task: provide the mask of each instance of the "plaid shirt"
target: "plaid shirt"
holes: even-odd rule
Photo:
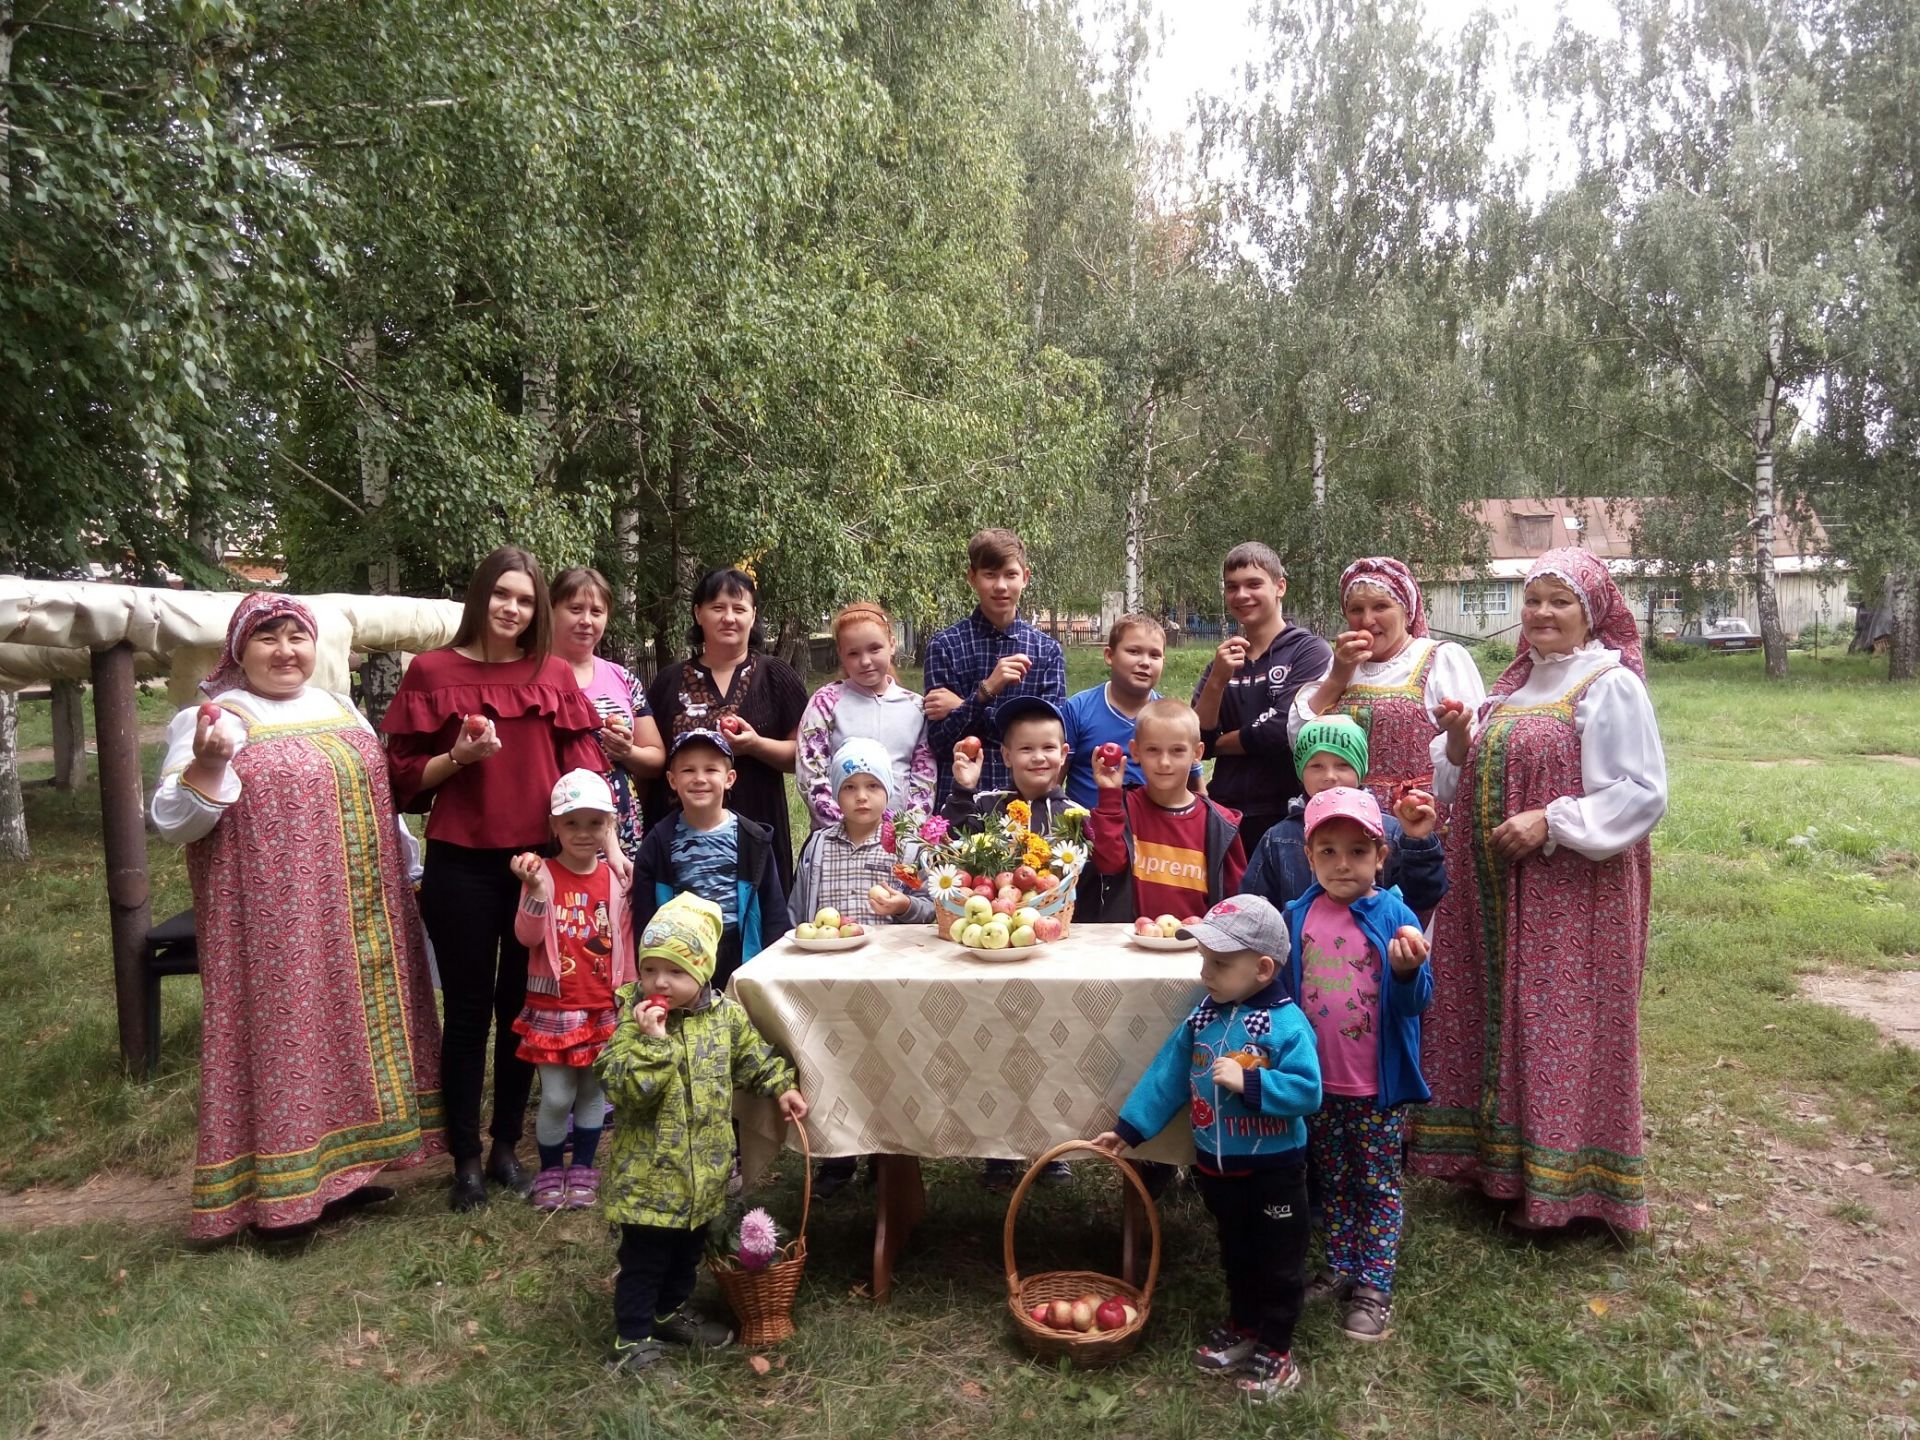
[[[953,789],[952,760],[954,745],[967,734],[983,741],[983,768],[977,789],[982,792],[1011,789],[1011,778],[1000,752],[1001,736],[990,712],[1013,695],[1036,695],[1059,705],[1067,698],[1064,656],[1057,642],[1016,616],[1004,631],[995,628],[977,606],[967,618],[935,634],[929,641],[924,685],[928,691],[943,687],[963,697],[963,703],[943,720],[929,723],[928,736],[939,773],[934,808],[941,809]],[[1003,657],[1022,652],[1033,662],[1022,683],[984,700],[979,688]]]
[[[897,891],[902,889],[893,872],[895,856],[881,845],[878,832],[867,841],[856,845],[846,836],[842,821],[811,835],[802,850],[789,915],[795,925],[810,922],[822,907],[838,909],[844,920],[871,926],[898,923],[929,923],[933,918],[931,902],[922,894],[910,894],[915,907],[901,917],[882,916],[873,910],[868,890],[879,883]]]

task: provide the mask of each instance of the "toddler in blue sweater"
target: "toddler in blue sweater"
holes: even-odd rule
[[[1271,1400],[1300,1383],[1292,1352],[1293,1331],[1303,1308],[1309,1223],[1305,1176],[1305,1121],[1319,1107],[1322,1087],[1313,1031],[1287,994],[1282,967],[1290,939],[1281,913],[1258,895],[1223,899],[1197,924],[1177,932],[1199,943],[1204,998],[1167,1040],[1131,1093],[1114,1127],[1092,1142],[1114,1155],[1155,1135],[1184,1110],[1192,1124],[1197,1185],[1217,1224],[1230,1318],[1194,1353],[1193,1364],[1212,1373],[1244,1373],[1239,1387],[1254,1400]]]

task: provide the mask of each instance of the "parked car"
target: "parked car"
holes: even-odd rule
[[[1709,622],[1703,627],[1699,621],[1690,622],[1679,638],[1681,643],[1702,646],[1715,653],[1739,653],[1762,650],[1762,639],[1740,617],[1727,617]]]

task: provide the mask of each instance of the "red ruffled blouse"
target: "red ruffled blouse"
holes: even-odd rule
[[[528,848],[548,841],[550,793],[561,774],[579,767],[602,773],[605,762],[594,734],[602,724],[597,712],[581,691],[569,664],[550,656],[536,672],[530,662],[482,663],[445,648],[421,654],[412,661],[381,723],[396,803],[405,811],[428,814],[427,838],[473,848]],[[486,759],[462,768],[435,789],[424,788],[424,771],[431,758],[450,751],[465,714],[480,713],[492,718],[503,749]]]

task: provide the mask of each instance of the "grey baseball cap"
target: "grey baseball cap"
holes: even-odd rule
[[[1225,953],[1252,951],[1281,960],[1290,953],[1290,936],[1284,917],[1270,902],[1256,894],[1242,894],[1221,901],[1208,910],[1198,924],[1181,928],[1176,934],[1182,939],[1193,939],[1209,950]]]

